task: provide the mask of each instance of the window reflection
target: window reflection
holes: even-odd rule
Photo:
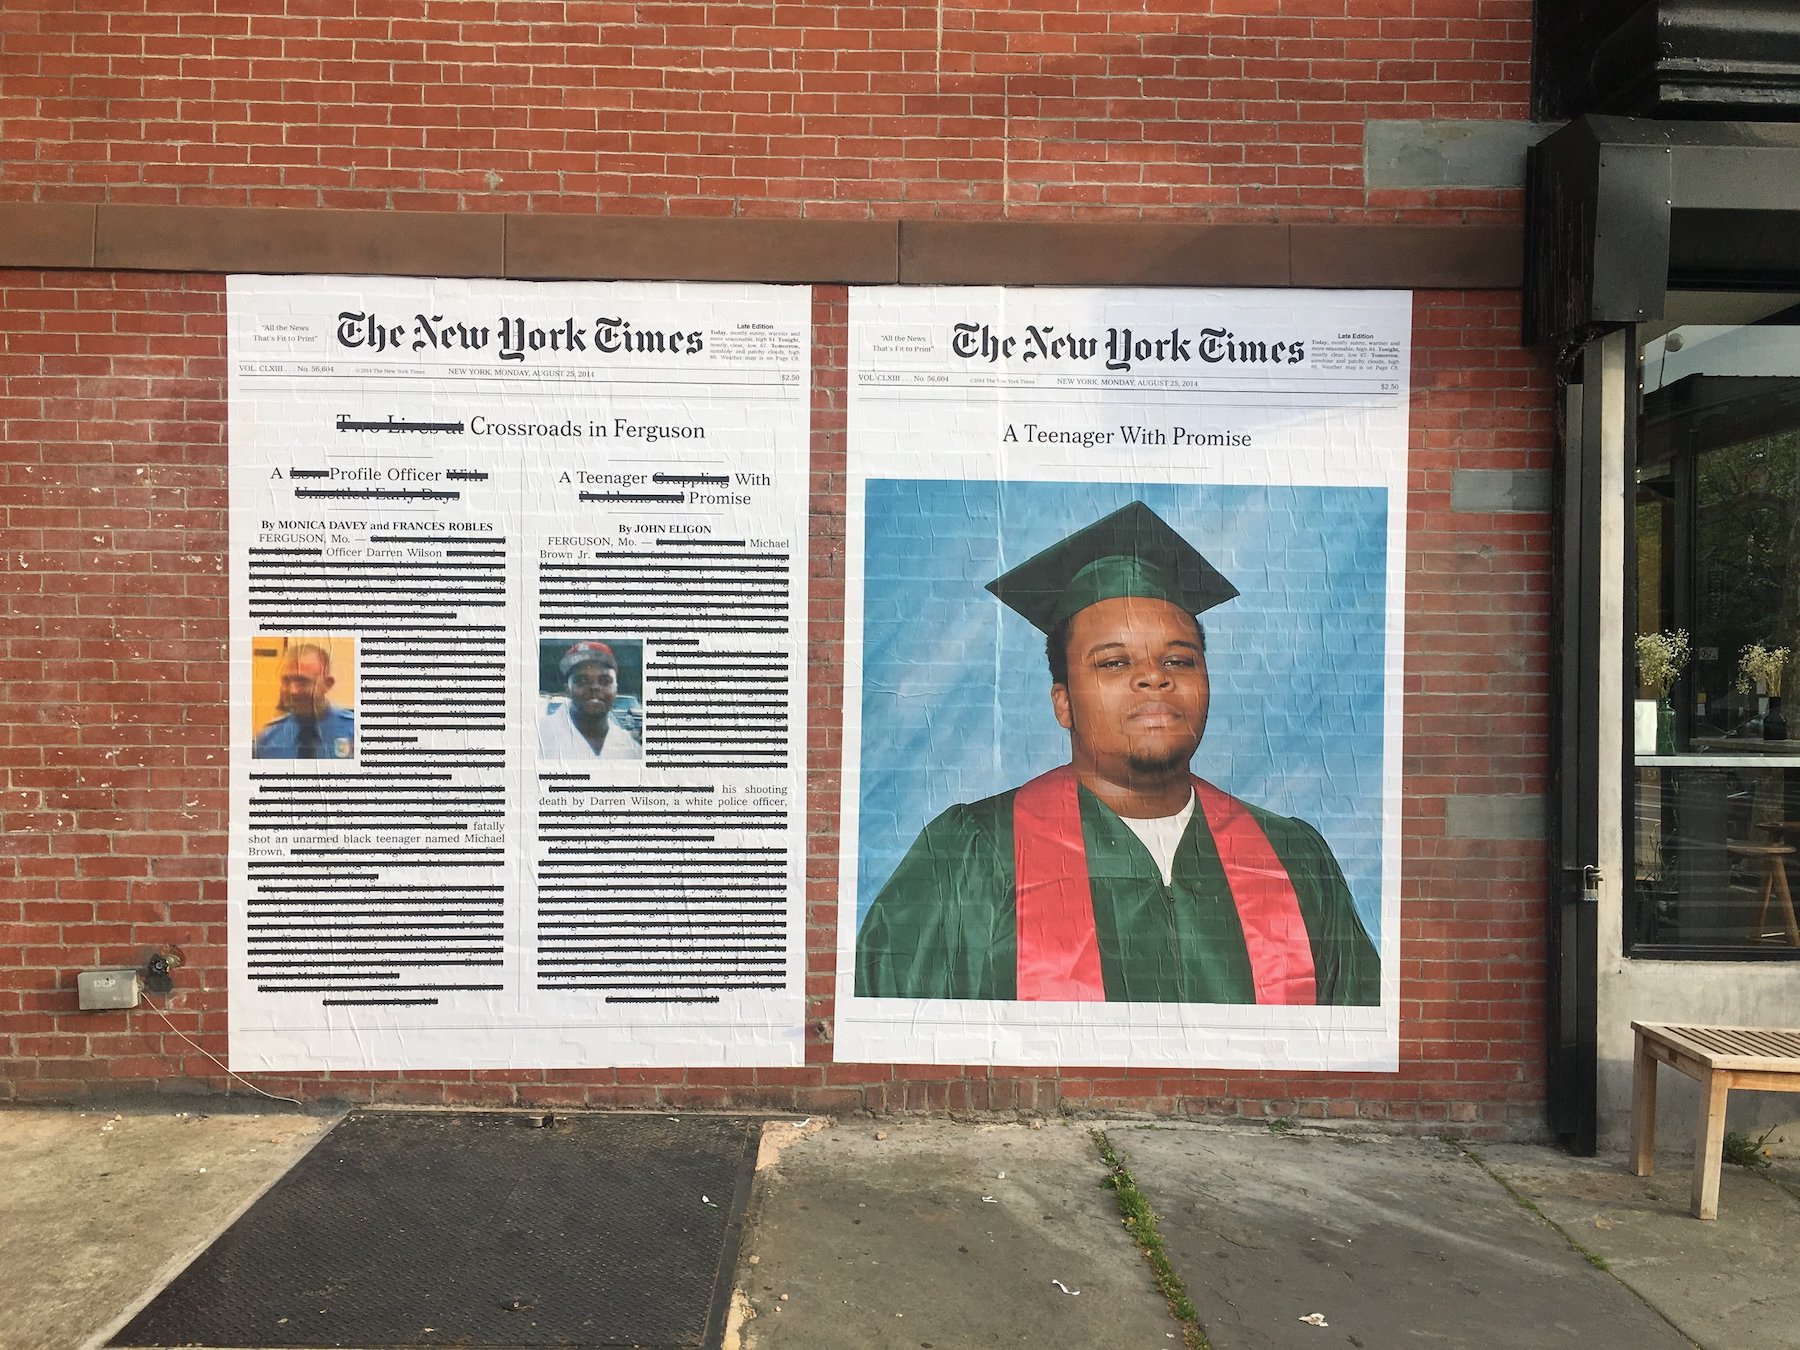
[[[1640,945],[1771,946],[1800,952],[1791,889],[1800,876],[1800,742],[1787,720],[1781,650],[1800,647],[1800,328],[1789,297],[1739,297],[1764,308],[1754,323],[1684,324],[1649,335],[1641,348],[1643,396],[1633,523],[1637,634],[1688,634],[1691,655],[1661,698],[1654,680],[1640,681],[1633,739],[1637,762],[1633,822],[1637,902],[1628,935]]]
[[[1747,762],[1733,766],[1639,767],[1636,777],[1636,868],[1639,898],[1635,941],[1640,944],[1719,946],[1765,945],[1800,948],[1791,888],[1794,860],[1800,853],[1800,794],[1796,794],[1796,769],[1757,766]]]

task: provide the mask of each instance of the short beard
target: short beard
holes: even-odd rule
[[[1157,755],[1134,753],[1127,758],[1127,766],[1136,775],[1159,778],[1185,772],[1193,754],[1193,750],[1174,749]]]

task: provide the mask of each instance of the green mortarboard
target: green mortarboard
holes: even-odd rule
[[[1199,552],[1142,502],[1135,502],[1070,535],[987,584],[987,590],[1047,634],[1078,611],[1105,599],[1130,596],[1163,599],[1195,615],[1238,595],[1238,591]]]

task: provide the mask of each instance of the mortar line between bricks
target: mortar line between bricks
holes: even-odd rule
[[[1611,1278],[1671,1329],[1695,1350],[1709,1350],[1689,1335],[1632,1283],[1616,1272],[1604,1258],[1586,1248],[1570,1233],[1544,1213],[1538,1205],[1498,1174],[1477,1151],[1459,1141],[1447,1141],[1471,1161],[1513,1199],[1518,1206],[1559,1236],[1577,1253],[1597,1270]]]

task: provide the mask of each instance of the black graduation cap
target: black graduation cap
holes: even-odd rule
[[[1135,502],[1070,535],[987,584],[987,590],[1047,634],[1078,611],[1105,599],[1130,596],[1163,599],[1195,615],[1240,594],[1196,549],[1142,502]]]

